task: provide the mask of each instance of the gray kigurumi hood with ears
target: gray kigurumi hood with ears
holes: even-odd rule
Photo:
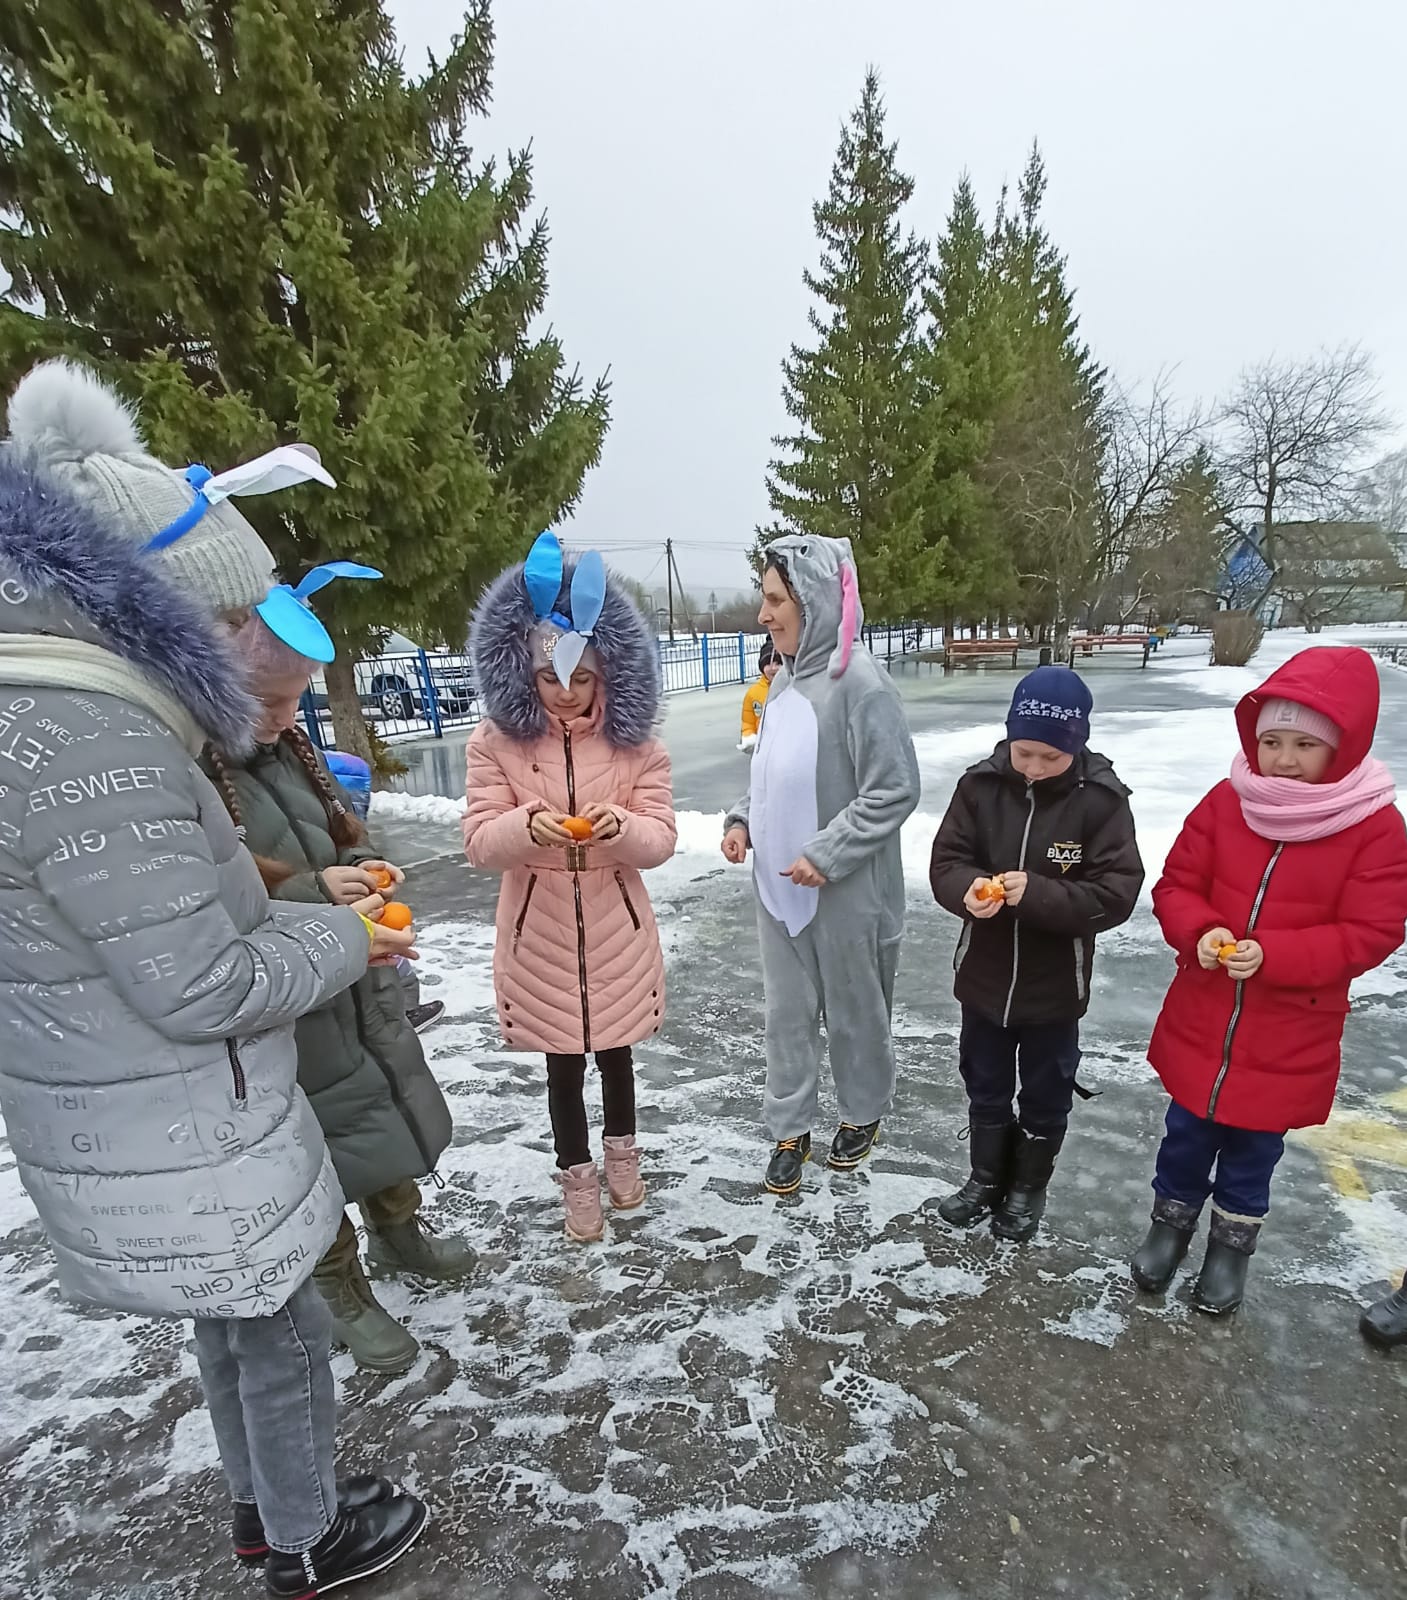
[[[528,742],[548,732],[548,716],[537,692],[532,637],[540,624],[519,562],[499,575],[486,589],[471,621],[470,648],[475,680],[489,718],[512,737]],[[604,700],[600,731],[615,748],[635,748],[653,737],[660,712],[661,674],[658,644],[634,602],[614,579],[607,577],[603,605],[590,637],[600,663],[600,692]],[[562,583],[553,610],[571,621],[571,588],[578,561],[570,556],[564,561]]]
[[[779,557],[785,565],[788,579],[804,613],[797,656],[788,663],[792,679],[808,678],[825,670],[835,679],[844,675],[862,631],[864,615],[850,540],[811,536],[789,536],[768,543],[765,553]]]

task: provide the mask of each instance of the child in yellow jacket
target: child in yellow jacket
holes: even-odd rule
[[[757,740],[762,715],[772,681],[780,670],[781,662],[770,640],[760,649],[758,661],[760,677],[746,692],[742,709],[740,749],[750,752]]]

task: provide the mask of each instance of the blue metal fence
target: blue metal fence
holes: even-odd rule
[[[431,735],[442,739],[447,731],[474,726],[482,714],[467,653],[418,651],[412,654],[389,655],[358,661],[356,668],[357,689],[368,723],[384,741]],[[728,633],[659,641],[661,671],[666,694],[747,685],[757,676],[757,656],[768,635]],[[878,660],[888,663],[938,645],[942,634],[921,624],[896,624],[865,629],[865,641]],[[302,718],[310,738],[322,748],[334,743],[325,685],[319,675],[302,698]]]

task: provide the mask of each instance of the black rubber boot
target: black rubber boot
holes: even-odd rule
[[[971,1174],[961,1188],[943,1200],[938,1207],[941,1218],[954,1226],[969,1227],[1000,1205],[1005,1196],[1009,1170],[1016,1134],[1016,1123],[992,1126],[969,1123],[969,1154]]]
[[[991,1231],[997,1237],[1008,1241],[1024,1243],[1034,1236],[1045,1209],[1047,1189],[1065,1133],[1037,1136],[1018,1124],[1007,1194],[991,1217]]]
[[[355,1512],[340,1511],[327,1535],[310,1550],[296,1554],[270,1551],[265,1568],[266,1590],[276,1600],[318,1600],[319,1596],[344,1585],[383,1572],[406,1554],[423,1532],[428,1520],[428,1510],[416,1497],[401,1493]]]
[[[1222,1316],[1234,1312],[1242,1303],[1251,1255],[1255,1250],[1261,1226],[1261,1220],[1228,1216],[1214,1208],[1210,1225],[1208,1251],[1192,1293],[1192,1302],[1195,1308],[1209,1315]]]
[[[269,1549],[257,1505],[237,1501],[233,1506],[232,1537],[235,1554],[240,1561],[250,1565],[261,1564],[267,1559]],[[390,1481],[374,1474],[367,1473],[354,1475],[337,1483],[339,1511],[357,1511],[368,1505],[392,1498],[398,1491]]]
[[[1197,1223],[1199,1208],[1160,1196],[1156,1197],[1152,1212],[1152,1224],[1144,1241],[1131,1262],[1131,1275],[1138,1287],[1150,1293],[1161,1293],[1165,1291],[1188,1251]]]
[[[1381,1348],[1392,1348],[1407,1343],[1407,1284],[1393,1294],[1369,1307],[1361,1316],[1359,1327],[1364,1338]]]

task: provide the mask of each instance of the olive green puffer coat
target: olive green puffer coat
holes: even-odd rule
[[[297,1021],[298,1081],[311,1102],[348,1200],[358,1200],[403,1180],[428,1174],[451,1139],[452,1121],[445,1099],[425,1060],[421,1043],[406,1019],[402,983],[394,966],[373,966],[355,985]],[[352,865],[378,856],[369,846],[339,852],[332,839],[323,803],[296,753],[285,743],[259,747],[244,764],[227,757],[224,768],[235,790],[250,852],[294,868],[296,875],[270,892],[274,900],[322,904],[329,901],[319,872],[331,865]],[[352,802],[329,780],[350,811]]]

